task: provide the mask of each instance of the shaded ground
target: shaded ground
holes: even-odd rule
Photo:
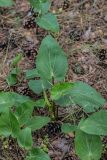
[[[69,63],[69,68],[66,80],[72,81],[81,80],[86,82],[97,89],[107,100],[107,35],[107,0],[67,0],[65,4],[63,0],[54,0],[52,4],[51,11],[57,14],[61,29],[60,33],[58,35],[54,35],[58,40],[60,44],[67,54]],[[5,81],[5,79],[10,69],[10,64],[13,58],[19,52],[23,53],[23,59],[20,63],[20,67],[23,72],[34,67],[35,65],[35,60],[40,43],[43,38],[48,33],[44,30],[40,28],[36,25],[30,29],[26,28],[26,22],[32,17],[31,14],[29,5],[26,0],[16,0],[16,6],[10,10],[6,9],[0,8],[0,90],[4,90],[6,91],[10,89]],[[58,133],[56,136],[49,138],[48,144],[45,144],[46,137],[41,137],[39,134],[35,133],[34,136],[35,145],[37,145],[36,142],[40,145],[48,145],[49,153],[54,160],[67,160],[66,154],[70,156],[68,160],[78,160],[75,154],[73,142],[74,138],[73,134],[65,136]],[[11,140],[3,140],[0,141],[0,159],[11,160],[23,160],[25,152],[18,148],[17,143],[13,141],[10,143]],[[24,78],[24,74],[22,74],[19,83],[13,88],[11,90],[17,91],[19,93],[27,95],[28,94],[32,95],[31,91],[29,91],[26,80]],[[104,140],[105,152],[102,157],[102,160],[107,160],[106,139]],[[64,117],[68,113],[73,113],[78,111],[68,110],[64,110]],[[68,119],[72,120],[72,115],[70,115]]]

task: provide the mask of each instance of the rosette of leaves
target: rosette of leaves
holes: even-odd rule
[[[51,2],[48,0],[29,0],[30,3],[34,11],[35,12],[37,13],[38,11],[39,14],[37,18],[35,20],[38,25],[42,28],[46,30],[54,32],[58,32],[59,30],[59,25],[57,21],[57,19],[55,15],[49,12],[50,6],[51,6]]]
[[[45,116],[34,116],[32,115],[34,108],[34,107],[38,107],[39,104],[29,98],[30,97],[20,95],[16,93],[12,92],[1,92],[0,95],[0,136],[4,136],[6,137],[10,136],[17,139],[19,146],[27,150],[31,153],[33,151],[33,147],[32,132],[42,128],[44,126],[48,123],[50,122],[50,118]],[[44,155],[48,157],[48,155],[41,150],[40,149],[40,153],[38,149],[37,155],[36,152],[35,153],[35,157],[38,156],[37,157],[41,156],[41,158],[45,158],[42,156]],[[42,155],[39,154],[42,153]],[[48,160],[50,158],[46,159]]]

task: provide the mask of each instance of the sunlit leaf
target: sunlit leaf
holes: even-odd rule
[[[72,84],[74,83],[70,83],[66,82],[64,83],[59,83],[53,86],[52,90],[51,91],[51,97],[53,100],[57,100],[62,97],[68,94],[71,90],[74,85]]]

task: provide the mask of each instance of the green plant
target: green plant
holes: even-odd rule
[[[49,11],[51,4],[50,0],[29,0],[30,3],[34,11],[34,12],[38,13],[38,16],[35,20],[38,25],[42,28],[46,29],[46,30],[54,32],[58,32],[59,30],[59,25],[57,21],[57,19],[55,15],[49,12]]]
[[[58,107],[71,107],[75,104],[82,108],[83,110],[89,117],[79,123],[79,125],[71,124],[66,123],[62,125],[62,129],[63,133],[76,132],[75,137],[75,147],[77,155],[83,160],[87,159],[90,160],[97,160],[100,158],[102,150],[101,137],[99,136],[106,135],[107,135],[107,125],[105,124],[107,119],[107,113],[106,111],[101,109],[102,107],[106,102],[106,100],[93,88],[87,84],[81,81],[69,83],[70,82],[64,82],[64,79],[68,68],[67,59],[63,51],[58,44],[55,39],[50,36],[50,35],[46,37],[45,37],[42,42],[40,47],[36,61],[36,69],[32,70],[32,72],[31,71],[27,71],[26,76],[27,79],[29,79],[37,77],[40,79],[38,80],[29,80],[29,84],[28,82],[30,88],[34,93],[39,94],[43,91],[44,98],[43,102],[48,109],[49,110],[49,114],[52,120],[56,120],[58,117]],[[91,113],[95,113],[91,115],[90,116]],[[28,74],[28,73],[32,73],[32,74]]]
[[[75,147],[77,155],[79,156],[81,160],[99,160],[101,156],[102,150],[101,136],[107,135],[107,127],[106,123],[107,119],[107,112],[102,107],[107,101],[93,88],[87,84],[81,81],[75,82],[65,82],[65,78],[68,68],[67,58],[64,52],[61,48],[57,42],[52,36],[48,35],[43,40],[40,47],[36,61],[36,68],[32,70],[28,70],[26,73],[26,77],[29,81],[28,83],[31,90],[36,94],[42,94],[44,96],[40,99],[35,101],[26,96],[20,95],[16,93],[12,92],[0,92],[0,135],[6,137],[10,136],[17,139],[19,146],[27,150],[28,152],[26,160],[33,160],[37,159],[42,160],[50,160],[50,157],[40,148],[33,148],[32,132],[40,129],[51,121],[57,120],[58,116],[58,107],[71,107],[75,104],[82,108],[83,112],[85,112],[86,116],[84,119],[80,120],[79,124],[75,124],[65,123],[62,126],[62,132],[67,133],[71,132],[75,132]],[[37,24],[47,30],[55,32],[59,31],[59,27],[56,21],[56,18],[48,12],[51,3],[47,0],[29,0],[35,11],[39,13],[37,20]],[[8,77],[7,79],[10,86],[16,83],[18,65],[17,65],[20,60],[20,56],[16,57],[12,63],[12,69],[10,73],[10,82]],[[38,108],[43,107],[41,108],[47,107],[49,112],[49,116],[33,116],[33,110],[38,107]],[[0,6],[12,6],[11,0],[7,1],[0,1]],[[48,150],[47,148],[44,149]]]
[[[47,88],[50,92],[50,90],[55,83],[55,81],[59,82],[63,80],[64,80],[66,73],[68,68],[67,59],[63,51],[54,38],[51,38],[53,37],[49,35],[43,40],[39,50],[36,62],[36,64],[37,67],[34,71],[33,69],[34,73],[35,71],[36,70],[36,76],[35,74],[32,75],[39,77],[37,78],[41,78],[38,80],[30,80],[28,84],[29,84],[30,89],[33,90],[34,93],[39,94],[42,92],[43,92],[46,105],[47,105],[50,113],[50,116],[54,119],[56,119],[57,118],[56,107],[53,102],[49,101],[47,91],[46,93]],[[28,77],[29,70],[26,75],[27,79]]]
[[[62,129],[63,132],[65,133],[76,132],[75,137],[75,148],[77,155],[81,158],[79,159],[86,160],[84,159],[93,160],[99,160],[101,158],[102,148],[102,144],[101,140],[102,136],[103,136],[107,135],[107,131],[106,133],[107,127],[106,122],[107,112],[105,110],[101,110],[95,113],[94,113],[90,116],[84,120],[81,120],[78,126],[74,126],[70,124],[63,124]]]
[[[15,93],[9,92],[1,92],[0,95],[0,135],[7,136],[11,135],[12,137],[17,139],[19,145],[29,151],[27,158],[32,160],[40,156],[42,160],[45,153],[45,160],[50,159],[48,155],[40,149],[36,148],[34,149],[32,148],[33,142],[31,132],[37,130],[41,128],[49,122],[58,119],[58,107],[66,107],[70,106],[71,107],[75,104],[82,108],[85,113],[89,113],[89,117],[84,120],[84,118],[77,127],[75,124],[62,124],[62,130],[65,134],[71,131],[76,131],[75,138],[75,144],[76,152],[82,160],[88,159],[89,160],[97,160],[100,158],[102,150],[101,140],[100,136],[107,135],[107,127],[106,123],[107,117],[107,112],[101,109],[106,102],[105,100],[97,91],[87,84],[83,82],[64,82],[65,76],[67,72],[68,67],[67,58],[61,48],[57,42],[52,36],[48,35],[43,40],[40,47],[36,61],[36,68],[32,70],[26,72],[26,78],[29,79],[29,84],[28,82],[30,88],[35,94],[39,94],[43,93],[43,98],[36,101],[32,101],[29,97],[22,96]],[[32,116],[33,111],[35,107],[47,107],[49,111],[49,117],[36,116]],[[32,78],[39,78],[36,80],[32,80]],[[93,114],[90,116],[91,112]]]
[[[11,70],[6,79],[7,82],[9,86],[12,86],[16,84],[17,83],[17,79],[19,78],[17,78],[20,73],[20,67],[19,69],[18,65],[22,58],[22,55],[20,54],[18,54],[13,60],[10,66]]]
[[[50,0],[27,0],[29,1],[32,8],[33,8],[34,12],[38,13],[38,17],[36,18],[35,19],[36,22],[40,27],[45,29],[49,31],[55,32],[59,32],[59,22],[58,24],[57,19],[55,15],[50,12],[49,11],[51,4]],[[0,7],[10,7],[14,4],[13,0],[0,0]]]
[[[37,130],[41,128],[49,122],[50,122],[50,118],[49,117],[33,116],[32,115],[34,108],[35,107],[37,107],[36,102],[32,100],[28,97],[12,92],[1,92],[0,95],[0,135],[3,136],[7,137],[10,136],[17,139],[19,146],[29,151],[29,159],[32,159],[30,154],[34,154],[36,153],[38,154],[34,156],[36,157],[36,156],[38,157],[43,155],[47,157],[47,160],[49,160],[50,159],[47,154],[40,149],[39,148],[35,149],[32,149],[33,142],[32,137],[32,131]],[[40,154],[38,153],[42,153],[42,155],[38,155]]]

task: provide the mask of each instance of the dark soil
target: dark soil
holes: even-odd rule
[[[68,73],[65,80],[72,81],[81,80],[88,83],[95,88],[107,99],[107,34],[107,0],[66,0],[53,0],[51,10],[52,12],[57,14],[60,25],[61,30],[59,34],[54,36],[58,40],[60,44],[67,54],[68,57],[69,67]],[[23,73],[28,69],[31,69],[35,67],[35,62],[37,51],[42,40],[48,33],[43,29],[39,28],[34,21],[34,15],[31,10],[27,0],[16,0],[16,4],[13,8],[9,9],[5,8],[0,8],[0,91],[6,91],[10,90],[6,82],[6,77],[10,70],[10,66],[12,59],[20,52],[24,55],[19,65]],[[48,152],[53,160],[79,160],[75,154],[74,145],[74,134],[66,135],[61,135],[59,124],[54,130],[51,123],[50,127],[49,125],[45,129],[43,128],[41,132],[33,133],[34,145],[38,145],[44,148],[44,146],[48,148]],[[0,160],[24,160],[25,155],[25,151],[18,147],[17,142],[10,138],[6,139],[0,138]],[[28,88],[27,82],[24,78],[24,73],[22,74],[19,82],[16,86],[11,88],[12,90],[25,95],[29,95],[34,98],[33,94]],[[75,115],[75,120],[77,115],[82,116],[81,111],[76,111],[72,109],[67,109],[59,111],[59,113],[64,121],[72,121],[72,114],[67,117],[67,113],[71,113]],[[105,137],[103,141],[104,147],[104,152],[102,156],[101,160],[107,160],[107,138]],[[38,113],[45,114],[45,111],[41,110]],[[49,128],[52,132],[51,131],[52,135],[49,134]],[[54,132],[56,133],[52,136]]]

